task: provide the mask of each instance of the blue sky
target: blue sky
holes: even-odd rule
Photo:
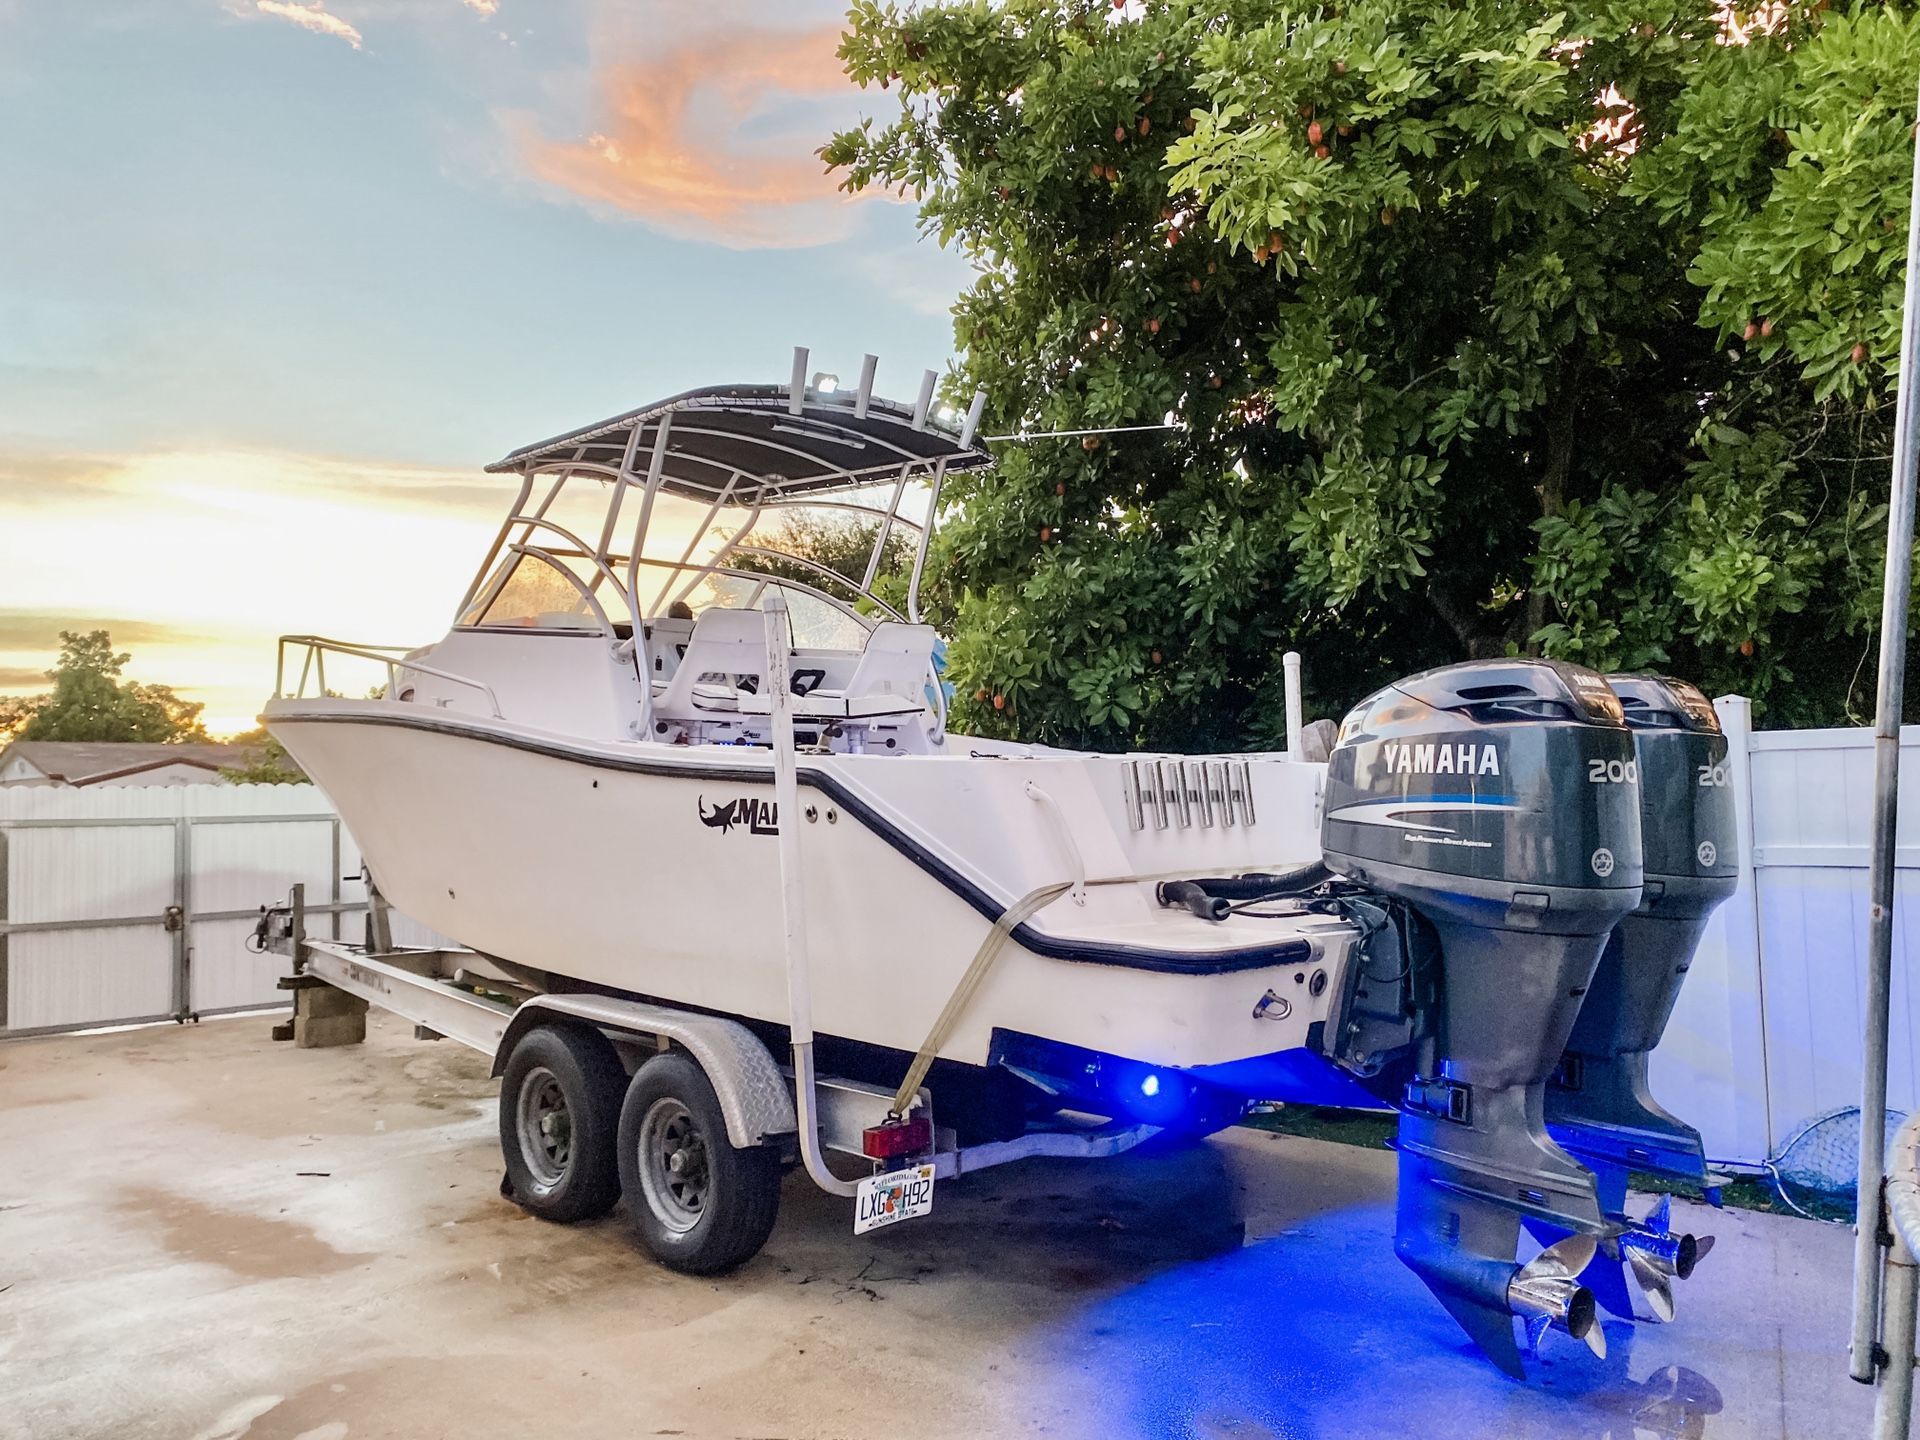
[[[132,672],[205,698],[216,729],[244,725],[271,683],[271,637],[281,629],[348,630],[369,641],[430,639],[466,579],[493,497],[474,471],[513,446],[702,382],[784,378],[792,345],[810,344],[821,367],[853,371],[865,349],[881,355],[881,392],[905,392],[952,350],[947,308],[968,277],[962,260],[918,239],[910,207],[838,196],[811,153],[832,130],[891,101],[847,86],[832,59],[837,6],[606,0],[0,0],[0,640],[0,690],[35,688],[61,626],[108,624],[137,658]]]

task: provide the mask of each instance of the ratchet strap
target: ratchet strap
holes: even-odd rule
[[[889,1111],[889,1120],[905,1117],[933,1061],[991,969],[1013,931],[1055,899],[1082,884],[1088,887],[1133,884],[1152,884],[1208,877],[1210,871],[1182,871],[1156,875],[1116,876],[1052,882],[1028,893],[1003,912],[986,935],[911,1063]]]

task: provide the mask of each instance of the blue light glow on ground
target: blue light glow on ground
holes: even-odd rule
[[[1267,1436],[1290,1440],[1399,1435],[1557,1434],[1686,1435],[1724,1407],[1713,1382],[1688,1369],[1636,1362],[1635,1326],[1608,1322],[1609,1357],[1601,1362],[1565,1336],[1549,1335],[1529,1385],[1517,1385],[1487,1365],[1391,1249],[1392,1210],[1368,1205],[1316,1215],[1310,1226],[1205,1261],[1181,1265],[1096,1304],[1060,1328],[1057,1338],[1078,1364],[1105,1376],[1115,1434],[1161,1437]]]

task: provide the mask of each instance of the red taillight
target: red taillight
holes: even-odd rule
[[[883,1160],[921,1153],[931,1148],[932,1133],[930,1120],[923,1114],[897,1122],[887,1123],[867,1128],[863,1133],[863,1153],[869,1157]]]

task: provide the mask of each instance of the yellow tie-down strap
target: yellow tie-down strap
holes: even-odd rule
[[[1157,884],[1180,880],[1195,880],[1217,876],[1219,867],[1210,870],[1169,872],[1158,874],[1103,877],[1052,882],[1033,890],[1009,907],[991,927],[915,1056],[893,1100],[890,1117],[903,1117],[908,1111],[938,1051],[968,1007],[1014,929],[1063,894],[1078,887]]]

